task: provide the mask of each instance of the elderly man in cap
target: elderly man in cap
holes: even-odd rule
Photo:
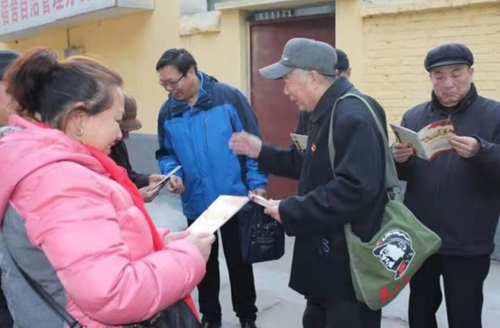
[[[304,155],[299,154],[296,148],[282,149],[265,144],[257,137],[244,133],[234,134],[230,144],[232,149],[237,153],[257,158],[260,169],[299,180],[299,195],[275,202],[273,207],[266,211],[283,224],[286,234],[296,236],[290,282],[290,287],[306,297],[307,303],[302,325],[307,328],[341,327],[358,328],[380,327],[381,311],[373,311],[356,299],[349,267],[349,259],[343,225],[351,222],[354,232],[365,241],[370,240],[379,229],[387,199],[385,188],[385,164],[383,139],[370,112],[360,100],[351,98],[339,101],[333,121],[330,121],[333,104],[346,93],[361,93],[344,77],[338,77],[334,68],[337,60],[335,49],[328,44],[309,39],[295,38],[286,43],[281,60],[277,63],[260,70],[261,75],[268,79],[282,79],[284,83],[284,92],[301,110],[309,112],[307,149]],[[335,175],[331,168],[328,147],[328,136],[331,123],[334,127],[333,142],[336,150],[335,163]],[[385,120],[383,109],[374,105],[380,119]]]
[[[0,50],[0,138],[2,134],[7,133],[8,128],[7,126],[10,115],[17,111],[19,106],[17,104],[6,91],[6,87],[3,81],[3,76],[12,62],[19,57],[19,53],[11,50]],[[1,279],[0,282],[0,328],[12,328],[13,324],[13,321],[8,309],[5,297],[1,288]]]
[[[344,77],[348,80],[350,80],[352,70],[350,66],[349,59],[345,52],[337,48],[335,49],[337,57],[337,61],[334,67],[337,71],[337,75],[340,77]],[[299,111],[299,117],[297,127],[295,133],[297,134],[308,135],[308,125],[310,114],[310,112],[304,111]],[[386,123],[385,121],[381,123],[386,129]],[[372,98],[369,98],[371,102],[376,101]]]
[[[442,120],[451,120],[458,134],[448,139],[453,151],[440,155],[430,162],[417,158],[411,147],[397,142],[393,147],[393,156],[397,163],[399,178],[408,182],[405,202],[419,220],[433,230],[442,238],[443,244],[437,255],[428,259],[410,282],[411,291],[409,309],[410,328],[437,328],[435,314],[443,299],[439,278],[443,277],[449,328],[478,328],[482,326],[481,317],[483,302],[483,284],[490,268],[490,254],[494,248],[493,240],[500,210],[499,192],[500,178],[500,103],[478,95],[473,79],[473,53],[463,44],[445,44],[430,51],[425,58],[425,68],[429,72],[433,90],[430,100],[411,109],[403,116],[402,125],[414,131],[418,131],[431,123]]]

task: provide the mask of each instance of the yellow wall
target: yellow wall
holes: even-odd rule
[[[138,115],[144,126],[140,133],[155,134],[157,113],[160,106],[165,100],[167,95],[164,89],[157,84],[158,78],[155,69],[156,62],[165,50],[175,47],[183,47],[189,50],[197,60],[200,69],[224,82],[228,83],[246,92],[246,71],[247,55],[246,25],[243,15],[240,11],[224,11],[221,18],[221,32],[184,37],[178,35],[178,25],[179,14],[178,1],[157,0],[155,12],[139,13],[70,29],[69,34],[70,46],[84,46],[87,55],[93,55],[119,72],[125,80],[125,88],[137,98],[139,109]],[[6,43],[7,47],[23,52],[35,46],[46,46],[58,51],[62,58],[63,51],[68,45],[67,31],[63,29],[48,32],[29,38]]]
[[[429,50],[441,44],[451,42],[460,42],[469,46],[475,57],[475,82],[481,95],[500,101],[500,3],[487,3],[483,2],[475,5],[453,8],[391,14],[381,14],[365,17],[363,27],[363,90],[381,102],[387,113],[389,122],[399,123],[404,112],[414,105],[430,99],[431,86],[428,75],[423,66],[424,58]]]
[[[445,42],[462,42],[468,45],[476,56],[476,67],[475,81],[481,94],[493,98],[500,98],[500,2],[491,0],[449,0],[423,1],[421,6],[412,5],[381,8],[363,8],[363,0],[336,0],[336,46],[348,52],[353,70],[353,81],[358,88],[379,100],[386,109],[389,122],[399,122],[403,113],[411,107],[429,99],[431,88],[427,73],[423,67],[424,56],[432,48]],[[138,132],[156,134],[156,118],[159,106],[166,98],[166,93],[157,83],[157,74],[154,69],[157,60],[166,49],[173,47],[184,47],[191,51],[198,62],[200,69],[248,93],[248,39],[245,12],[237,9],[222,11],[221,32],[182,37],[178,33],[178,1],[157,0],[155,12],[141,13],[70,29],[69,34],[70,46],[84,46],[87,54],[94,55],[118,71],[124,77],[126,90],[135,95],[139,105],[139,117],[145,127]],[[6,44],[9,48],[25,51],[35,46],[49,46],[61,54],[68,45],[67,30],[61,29]]]
[[[353,67],[351,78],[352,81],[361,91],[363,87],[363,78],[364,74],[363,57],[363,4],[361,0],[336,0],[336,42],[335,46],[348,54],[351,67]]]

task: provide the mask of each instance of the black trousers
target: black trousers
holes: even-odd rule
[[[436,255],[428,259],[414,276],[410,283],[409,321],[411,328],[438,328],[435,314],[441,304],[443,297],[440,284],[440,276],[443,276],[448,322],[450,328],[482,328],[481,318],[483,303],[483,285],[490,269],[490,256],[486,255],[471,257],[464,257]]]
[[[0,328],[12,328],[13,326],[13,320],[10,314],[5,297],[1,288],[1,279],[0,282]]]
[[[242,264],[241,257],[241,249],[239,235],[238,214],[227,222],[220,230],[224,252],[228,269],[231,289],[231,294],[233,309],[240,321],[256,321],[257,308],[255,305],[256,299],[256,295],[252,265]],[[212,246],[212,250],[207,263],[206,274],[204,278],[198,286],[200,311],[202,315],[202,322],[220,322],[222,317],[221,306],[219,301],[220,281],[220,277],[218,255],[218,233],[215,233],[216,240]],[[188,219],[188,225],[192,225],[193,221]]]
[[[358,301],[354,298],[334,299],[328,300],[312,298],[307,298],[307,302],[306,309],[303,316],[303,328],[381,328],[381,311],[371,311],[365,304]]]

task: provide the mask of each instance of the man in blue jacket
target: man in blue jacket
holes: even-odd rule
[[[260,135],[256,118],[246,98],[235,88],[219,82],[212,77],[198,71],[196,62],[192,55],[184,49],[170,49],[163,54],[157,64],[156,69],[159,74],[160,83],[169,94],[169,98],[161,107],[158,119],[158,129],[159,149],[156,155],[162,173],[165,174],[178,165],[182,165],[182,171],[169,181],[168,188],[173,192],[181,194],[183,210],[190,224],[220,195],[228,195],[245,196],[249,190],[264,196],[267,182],[266,175],[258,171],[258,165],[254,159],[234,155],[228,146],[232,133],[244,130],[255,135]],[[238,230],[238,216],[227,222],[221,229],[221,236],[229,272],[233,307],[243,328],[254,328],[257,309],[255,305],[256,297],[252,267],[241,262],[241,249]],[[220,284],[218,256],[218,242],[215,241],[207,266],[207,274],[198,287],[200,308],[204,328],[214,328],[221,327],[221,307],[218,299]]]
[[[393,156],[397,163],[399,178],[408,181],[405,202],[419,220],[437,233],[442,239],[443,244],[437,255],[428,259],[410,282],[409,322],[411,328],[438,328],[435,315],[443,299],[439,276],[443,277],[449,328],[480,328],[483,302],[483,284],[490,268],[490,255],[494,248],[493,240],[500,210],[499,186],[500,182],[500,103],[480,96],[473,83],[473,53],[463,44],[445,44],[430,51],[425,60],[425,68],[429,72],[433,88],[431,100],[413,108],[403,115],[402,125],[414,131],[418,131],[433,122],[450,119],[456,130],[456,135],[448,139],[454,151],[439,155],[429,163],[413,155],[413,149],[404,144],[396,143],[393,147]]]

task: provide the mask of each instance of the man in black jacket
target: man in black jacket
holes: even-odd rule
[[[435,314],[442,301],[442,295],[439,276],[443,276],[449,328],[480,328],[483,302],[483,284],[489,270],[491,253],[494,248],[493,240],[500,210],[499,188],[500,176],[500,103],[479,96],[473,83],[473,54],[466,46],[459,44],[445,44],[430,51],[424,61],[433,86],[432,99],[408,111],[403,118],[402,125],[414,131],[418,131],[432,122],[451,119],[457,134],[448,140],[454,151],[439,155],[430,162],[413,156],[413,150],[408,145],[397,143],[393,146],[393,155],[396,162],[400,179],[408,181],[405,202],[419,220],[433,230],[442,238],[443,244],[437,254],[426,261],[410,283],[411,291],[409,309],[410,328],[437,328]]]
[[[292,39],[286,45],[280,62],[262,69],[261,74],[268,79],[283,79],[285,84],[284,92],[301,110],[310,112],[307,130],[308,134],[307,148],[304,155],[299,154],[296,148],[282,149],[263,144],[257,137],[244,133],[234,134],[231,143],[231,148],[237,153],[257,158],[261,169],[271,173],[299,180],[299,195],[275,202],[275,206],[267,210],[275,219],[281,222],[288,236],[296,236],[290,282],[290,287],[306,297],[307,305],[303,320],[304,328],[346,327],[353,328],[365,328],[380,327],[381,311],[371,311],[367,306],[356,299],[349,269],[349,259],[343,225],[351,223],[355,234],[365,241],[370,240],[379,229],[387,199],[385,188],[385,163],[383,139],[369,110],[358,99],[348,98],[339,102],[333,119],[334,133],[333,140],[336,151],[335,164],[335,178],[331,168],[328,147],[328,137],[332,108],[337,99],[348,92],[360,94],[345,77],[337,77],[334,67],[337,60],[335,50],[325,43],[307,39]],[[377,109],[380,119],[385,119],[382,107]]]

